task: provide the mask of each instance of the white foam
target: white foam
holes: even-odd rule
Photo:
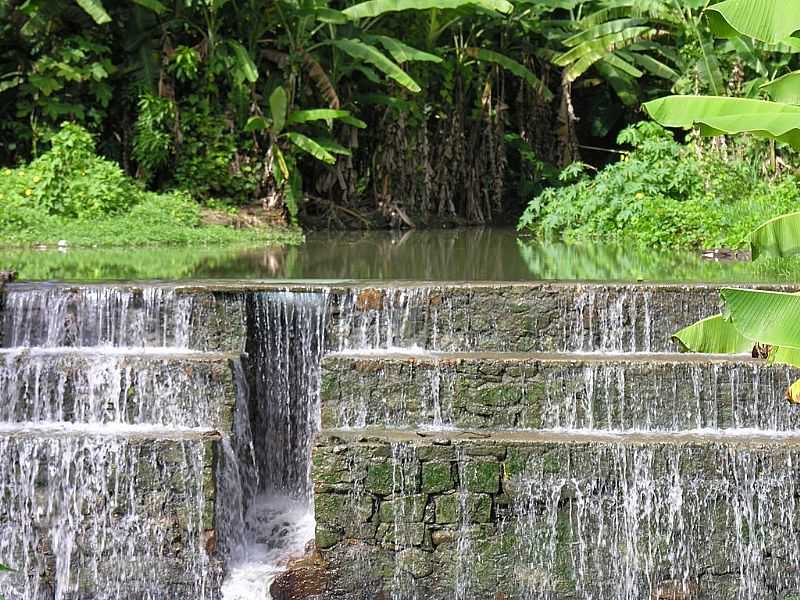
[[[222,600],[267,600],[271,598],[269,589],[276,576],[285,570],[292,561],[301,558],[309,541],[314,539],[315,529],[315,520],[312,512],[305,502],[283,497],[261,495],[255,499],[246,516],[246,536],[245,547],[238,550],[239,556],[232,559],[228,575],[222,586]]]

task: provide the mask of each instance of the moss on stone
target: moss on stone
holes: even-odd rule
[[[388,461],[372,463],[368,468],[365,483],[365,489],[368,491],[378,495],[385,496],[391,494],[393,490],[393,467]]]
[[[422,492],[430,494],[443,492],[453,488],[453,480],[451,463],[447,462],[427,462],[422,465]]]
[[[475,461],[465,465],[462,475],[466,489],[470,492],[495,494],[499,491],[501,464],[496,462]]]
[[[404,522],[422,522],[424,518],[425,507],[427,502],[427,494],[405,496],[392,500],[386,500],[381,503],[379,509],[379,518],[381,522],[393,523],[397,520]]]
[[[436,497],[435,502],[435,520],[437,524],[451,524],[459,522],[460,507],[458,494],[453,493]]]

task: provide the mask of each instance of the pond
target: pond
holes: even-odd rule
[[[454,281],[600,280],[607,281],[722,282],[792,282],[800,273],[800,264],[793,261],[717,261],[704,259],[695,251],[659,251],[620,246],[547,243],[520,236],[512,229],[472,229],[308,233],[306,243],[299,247],[247,246],[197,247],[152,247],[137,249],[0,250],[0,268],[18,270],[20,279],[80,281],[147,279],[167,279],[171,280],[245,278],[274,279],[372,279]]]

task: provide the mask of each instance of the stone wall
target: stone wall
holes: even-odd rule
[[[389,355],[372,356],[337,354],[324,358],[321,391],[322,428],[358,427],[380,425],[396,427],[445,426],[492,429],[539,428],[670,430],[711,427],[723,428],[740,427],[790,430],[800,428],[800,407],[786,404],[783,391],[800,375],[798,369],[742,358],[634,355],[610,357],[563,355],[495,355],[491,354]]]
[[[115,590],[124,590],[124,597],[197,598],[219,587],[222,565],[216,554],[216,472],[220,455],[218,438],[144,439],[114,437],[21,437],[0,439],[4,460],[0,468],[0,546],[5,560],[19,572],[4,577],[1,590],[9,598],[50,598],[57,589],[62,598],[86,600],[114,596]],[[53,535],[53,526],[58,526],[58,535]]]
[[[379,598],[471,599],[575,598],[692,598],[698,600],[781,597],[800,588],[800,575],[789,566],[797,543],[784,533],[800,515],[797,503],[798,449],[759,443],[743,448],[712,440],[624,445],[614,443],[458,432],[421,435],[366,430],[361,432],[329,432],[320,439],[313,456],[317,529],[316,541],[330,573],[327,591],[319,597],[328,600],[363,600]],[[764,483],[756,497],[744,482],[756,480]]]

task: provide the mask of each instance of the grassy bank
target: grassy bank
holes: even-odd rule
[[[203,223],[201,206],[186,192],[155,193],[146,191],[134,180],[128,177],[116,163],[96,155],[92,137],[80,127],[66,123],[52,141],[52,147],[33,162],[18,168],[0,170],[0,245],[11,247],[46,245],[121,247],[135,246],[252,243],[294,244],[302,242],[302,233],[296,228],[268,227],[235,228],[224,225]]]

